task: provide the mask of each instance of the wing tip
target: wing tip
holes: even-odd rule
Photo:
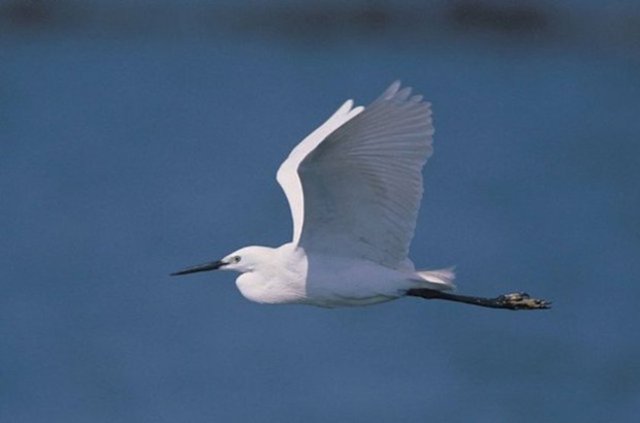
[[[379,98],[378,101],[395,101],[402,103],[420,104],[426,106],[427,108],[431,108],[431,103],[424,100],[424,95],[413,93],[413,88],[409,86],[402,86],[402,83],[400,79],[396,79],[391,83]]]
[[[380,97],[380,100],[387,100],[391,99],[397,94],[400,89],[402,84],[400,79],[396,79],[398,80],[393,81],[386,89]]]

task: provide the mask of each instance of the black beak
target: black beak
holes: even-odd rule
[[[175,276],[182,275],[199,272],[209,271],[218,269],[223,266],[229,263],[219,260],[218,261],[201,264],[190,267],[170,274],[171,276]]]

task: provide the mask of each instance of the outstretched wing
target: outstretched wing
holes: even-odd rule
[[[308,250],[372,260],[393,268],[402,267],[406,260],[413,235],[423,190],[421,169],[432,152],[431,144],[433,132],[430,104],[422,101],[422,96],[411,96],[411,88],[400,89],[400,82],[395,82],[375,101],[364,109],[360,107],[352,109],[350,101],[346,103],[326,122],[296,147],[278,171],[278,180],[289,200],[294,222],[294,242]]]
[[[304,217],[304,198],[301,181],[298,174],[298,169],[300,164],[305,158],[312,151],[331,133],[362,111],[364,107],[353,107],[353,100],[348,100],[324,123],[299,143],[290,153],[288,157],[281,165],[278,170],[276,178],[278,182],[281,186],[288,200],[293,220],[293,241],[296,245],[299,241],[302,230]]]

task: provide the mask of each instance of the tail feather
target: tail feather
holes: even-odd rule
[[[428,287],[440,290],[454,290],[455,286],[454,282],[455,276],[454,267],[434,270],[420,270],[415,272],[416,276],[423,281],[428,282]]]

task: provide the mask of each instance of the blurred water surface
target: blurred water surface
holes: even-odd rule
[[[600,10],[591,2],[571,2],[562,9],[545,2],[358,2],[342,7],[338,3],[184,2],[26,2],[0,2],[0,339],[0,420],[9,422],[400,421],[495,422],[634,421],[640,406],[640,339],[637,334],[640,263],[639,177],[640,84],[637,7],[630,0]],[[218,257],[246,244],[278,245],[290,239],[288,206],[274,179],[276,169],[292,147],[348,97],[366,105],[397,77],[433,102],[436,129],[435,152],[425,170],[426,192],[411,255],[419,267],[457,266],[460,292],[492,295],[521,289],[555,301],[553,311],[515,313],[408,299],[369,308],[326,310],[295,306],[260,306],[241,299],[230,274],[211,274],[176,280],[166,275],[182,266]]]

